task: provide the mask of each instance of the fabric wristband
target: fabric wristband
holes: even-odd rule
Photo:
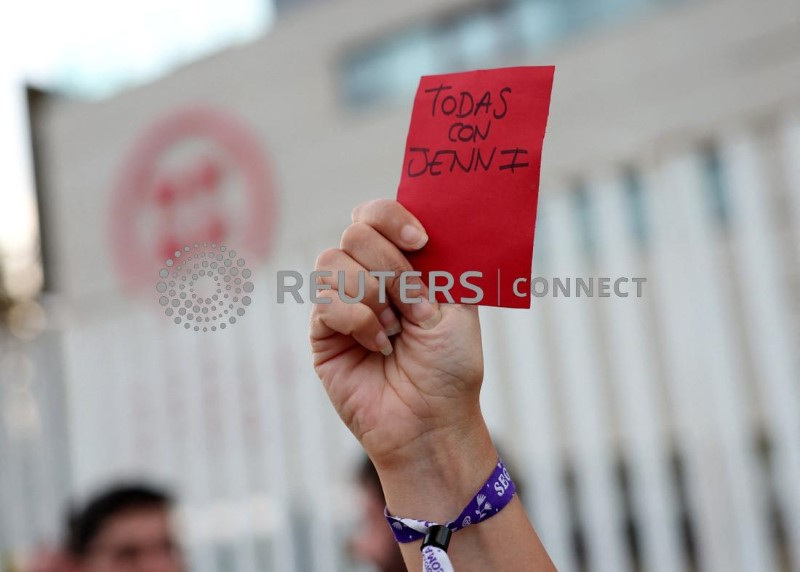
[[[457,518],[444,524],[389,515],[388,506],[383,512],[398,543],[407,543],[425,539],[422,546],[424,571],[431,570],[446,572],[453,571],[452,566],[446,552],[449,535],[445,536],[444,546],[429,534],[433,531],[437,537],[441,536],[440,528],[445,527],[453,533],[472,524],[481,522],[496,514],[510,502],[516,491],[515,485],[502,461],[499,460],[490,476]]]

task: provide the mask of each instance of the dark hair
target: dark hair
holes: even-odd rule
[[[371,460],[365,454],[358,468],[358,479],[361,484],[371,489],[381,497],[381,499],[384,499],[384,494],[377,470]]]
[[[98,536],[109,520],[125,512],[144,509],[169,509],[173,503],[173,498],[168,492],[153,486],[135,483],[114,485],[91,498],[82,508],[69,510],[65,543],[67,551],[78,557],[85,556],[89,550],[91,544]]]

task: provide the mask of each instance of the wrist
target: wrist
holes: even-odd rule
[[[476,415],[466,418],[463,422],[427,432],[421,435],[412,443],[388,457],[379,459],[373,459],[381,481],[388,509],[391,514],[440,522],[444,522],[457,516],[479,488],[497,461],[498,455],[479,410]]]

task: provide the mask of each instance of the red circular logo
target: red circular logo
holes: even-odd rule
[[[126,161],[113,197],[111,220],[112,252],[116,268],[126,288],[152,287],[154,274],[173,253],[187,244],[204,243],[227,244],[246,253],[252,261],[263,261],[270,252],[276,219],[276,201],[265,154],[257,139],[246,126],[229,114],[211,108],[193,108],[179,111],[162,118],[140,137]]]

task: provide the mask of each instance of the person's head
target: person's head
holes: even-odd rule
[[[349,543],[350,550],[353,558],[359,562],[371,564],[382,572],[398,572],[407,570],[398,546],[390,529],[384,517],[385,500],[378,474],[370,460],[366,456],[359,470],[358,479],[363,498],[361,520],[358,527]]]
[[[112,487],[90,499],[82,508],[72,511],[69,517],[66,542],[66,547],[80,572],[182,572],[183,566],[171,520],[172,499],[168,493],[151,486],[136,484],[126,484]]]

